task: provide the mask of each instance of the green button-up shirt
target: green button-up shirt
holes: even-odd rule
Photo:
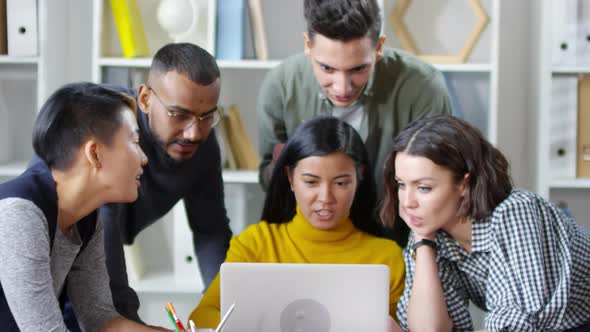
[[[365,143],[377,185],[377,191],[381,198],[383,191],[383,168],[394,137],[412,121],[433,114],[451,113],[451,104],[442,74],[432,66],[407,53],[395,49],[385,48],[383,58],[375,64],[374,72],[361,97],[364,110],[368,116],[368,135]],[[269,72],[262,84],[257,104],[259,151],[261,155],[260,174],[260,181],[263,187],[267,188],[266,169],[271,161],[274,146],[279,143],[285,143],[298,125],[305,120],[320,115],[332,115],[332,104],[324,95],[321,88],[314,75],[311,62],[304,54],[298,54],[288,58],[280,65]]]

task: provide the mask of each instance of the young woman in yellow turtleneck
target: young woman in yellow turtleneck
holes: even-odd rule
[[[397,302],[403,292],[405,271],[401,248],[394,242],[382,237],[382,230],[374,212],[376,198],[374,181],[368,163],[367,153],[361,138],[351,126],[335,118],[323,117],[306,122],[298,128],[285,146],[275,166],[268,190],[262,215],[262,221],[249,227],[231,241],[225,262],[311,263],[356,264],[386,264],[390,269],[390,316],[395,317]],[[200,328],[213,328],[220,322],[220,288],[218,275],[210,285],[199,304],[190,317]]]

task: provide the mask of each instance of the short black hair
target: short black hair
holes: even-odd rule
[[[348,41],[369,36],[376,46],[379,39],[382,22],[378,5],[376,0],[304,0],[304,14],[307,25],[307,31],[312,41],[315,34],[318,33],[328,38],[343,41]]]
[[[297,203],[294,194],[290,189],[289,180],[284,167],[294,169],[299,160],[313,156],[323,156],[340,151],[354,160],[357,172],[358,186],[350,211],[350,218],[355,227],[370,234],[378,236],[383,236],[383,229],[377,218],[376,203],[376,187],[370,165],[367,152],[362,139],[353,127],[337,118],[322,116],[305,122],[299,126],[288,140],[277,161],[270,180],[261,219],[269,223],[287,223],[295,216]]]
[[[190,43],[170,43],[160,48],[154,56],[150,69],[150,73],[155,73],[164,74],[171,71],[175,71],[187,77],[192,81],[200,85],[206,86],[212,83],[220,77],[220,72],[217,64],[213,56],[201,47]]]
[[[122,124],[121,112],[128,108],[135,113],[136,107],[135,100],[129,95],[106,88],[97,84],[85,82],[66,84],[53,93],[43,105],[36,119],[33,129],[33,147],[36,155],[46,162],[49,167],[61,170],[69,168],[73,162],[76,150],[90,137],[94,137],[103,144],[110,145],[115,134]]]

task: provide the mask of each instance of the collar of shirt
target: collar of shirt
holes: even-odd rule
[[[490,231],[491,223],[487,218],[480,220],[472,220],[472,240],[471,253],[469,253],[445,232],[438,232],[436,237],[439,248],[436,258],[443,257],[455,262],[462,261],[469,257],[472,254],[480,252],[489,252],[491,247],[490,240]]]
[[[489,252],[491,249],[491,227],[492,223],[489,217],[478,220],[472,220],[472,252]]]

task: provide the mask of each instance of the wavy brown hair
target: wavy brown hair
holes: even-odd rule
[[[395,161],[397,153],[401,152],[414,156],[419,156],[427,158],[436,164],[449,170],[454,175],[454,180],[458,183],[468,174],[468,184],[466,194],[457,213],[459,217],[468,217],[479,219],[486,217],[509,195],[512,189],[512,180],[509,173],[509,164],[504,155],[484,138],[480,131],[465,121],[449,115],[440,115],[417,120],[408,125],[394,140],[392,149],[386,161],[384,175],[385,194],[380,213],[382,223],[389,227],[393,226],[398,210],[399,201],[397,193],[397,183],[395,179]]]

